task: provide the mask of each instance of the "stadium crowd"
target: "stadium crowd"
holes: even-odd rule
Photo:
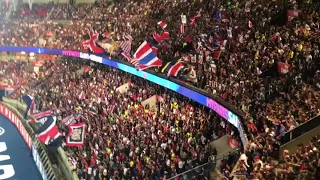
[[[247,168],[249,173],[255,177],[260,177],[259,173],[251,173],[260,170],[260,174],[272,171],[268,167],[273,166],[271,157],[275,157],[281,135],[320,113],[319,90],[320,86],[319,59],[319,26],[320,22],[319,5],[314,1],[288,1],[284,4],[280,1],[263,1],[259,2],[249,1],[179,1],[153,1],[131,2],[124,1],[115,3],[98,2],[93,5],[77,5],[70,6],[56,5],[46,19],[25,13],[15,14],[15,18],[10,21],[2,20],[1,38],[0,45],[31,46],[42,46],[53,48],[83,50],[82,43],[88,30],[93,28],[101,34],[106,33],[110,34],[115,41],[121,41],[123,34],[128,33],[133,37],[132,50],[134,50],[155,31],[159,31],[158,21],[162,20],[169,25],[165,28],[170,34],[170,39],[160,47],[158,56],[165,62],[170,61],[187,39],[192,45],[190,50],[182,52],[183,61],[197,71],[197,81],[190,83],[213,94],[216,94],[245,112],[247,116],[244,123],[248,133],[250,153],[246,153],[249,159],[258,162],[260,168]],[[76,98],[78,92],[74,89],[60,89],[60,84],[69,84],[74,81],[75,87],[82,86],[88,87],[92,78],[107,77],[114,75],[115,79],[121,76],[129,76],[119,72],[113,72],[108,69],[105,74],[99,71],[94,71],[93,75],[83,78],[83,82],[79,79],[70,77],[64,73],[61,79],[54,79],[58,84],[58,94],[47,96],[45,91],[38,92],[41,99],[49,99],[51,103],[40,106],[45,109],[49,107],[57,109],[65,103],[72,104],[78,104],[71,97]],[[117,157],[123,156],[124,167],[130,167],[130,162],[144,164],[139,166],[148,167],[143,176],[150,177],[153,162],[159,162],[164,159],[155,159],[150,151],[148,155],[150,162],[146,164],[146,159],[137,156],[128,158],[125,154]],[[283,26],[275,25],[273,18],[285,7],[303,11]],[[181,14],[186,15],[187,19],[191,18],[200,11],[201,17],[197,19],[194,26],[190,26],[188,21],[182,34],[181,29]],[[135,85],[129,89],[128,93],[143,91],[139,85],[146,82],[127,77]],[[120,132],[124,137],[127,133],[118,126],[120,122],[115,122],[115,130],[111,128],[106,134],[116,136]],[[278,62],[286,63],[290,67],[287,73],[278,72],[275,66]],[[111,98],[116,102],[124,102],[120,98],[128,99],[126,104],[130,104],[130,98],[114,93]],[[221,40],[227,44],[219,44],[221,53],[217,58],[211,50]],[[168,102],[172,103],[176,100],[182,107],[187,104],[181,98],[172,100],[170,93],[166,92]],[[53,21],[55,19],[73,19],[71,24],[60,24]],[[89,101],[86,106],[102,111],[103,105],[94,104]],[[70,98],[63,98],[63,102],[52,103],[58,98],[51,99],[57,95]],[[51,32],[50,37],[46,39],[45,43],[39,41],[39,37],[47,36],[47,32]],[[118,86],[126,81],[119,80],[106,86]],[[280,169],[288,171],[291,167],[285,163],[280,165]],[[284,172],[273,176],[289,178],[290,174]],[[183,170],[172,168],[168,174],[172,175]],[[155,91],[147,95],[160,94],[154,86],[147,85]],[[116,107],[115,113],[125,112],[124,107]],[[98,95],[88,91],[86,100]],[[201,146],[192,150],[188,149],[190,153],[199,151]],[[91,125],[92,131],[103,131],[94,128],[98,125]],[[46,85],[45,89],[51,89],[57,85]],[[86,158],[93,153],[85,149]],[[129,168],[128,173],[133,174],[138,173]],[[107,145],[103,145],[109,147],[111,152],[116,152],[118,148],[112,149]],[[98,135],[86,139],[99,139]],[[220,127],[218,123],[213,125],[214,129]],[[139,136],[136,141],[147,139]],[[203,111],[195,107],[197,114]],[[83,117],[90,118],[87,111]],[[203,117],[192,116],[203,120],[207,115]],[[99,87],[93,86],[88,88],[92,90]],[[159,113],[154,117],[163,117]],[[117,55],[112,56],[116,58],[122,58]],[[314,172],[314,168],[310,168],[310,172]],[[293,158],[292,162],[300,161]],[[72,68],[69,63],[66,68]],[[131,128],[131,123],[125,125]],[[138,143],[133,143],[135,149]],[[206,140],[212,139],[207,135]],[[72,108],[68,104],[65,108]],[[102,118],[94,116],[96,120]],[[300,153],[306,151],[302,148]],[[141,121],[147,121],[148,117]],[[183,114],[182,109],[178,112]]]
[[[79,148],[65,147],[68,156],[77,168],[79,178],[88,179],[94,178],[99,179],[122,179],[131,179],[135,177],[139,179],[161,179],[165,176],[168,178],[208,162],[208,158],[215,153],[208,143],[226,134],[235,134],[234,127],[224,121],[218,116],[189,100],[165,89],[117,70],[99,64],[91,65],[91,70],[82,74],[74,73],[85,65],[80,60],[68,60],[61,64],[62,72],[36,88],[30,89],[29,93],[36,97],[37,107],[39,111],[53,110],[59,121],[61,132],[68,132],[67,127],[60,121],[65,117],[72,115],[81,115],[77,122],[86,122],[88,126],[84,146]],[[147,105],[143,106],[141,102],[154,95],[162,96],[160,108],[152,108]],[[210,171],[208,168],[201,168],[197,172],[193,172],[190,178],[205,179]],[[130,81],[130,85],[126,91],[121,93],[117,88]]]

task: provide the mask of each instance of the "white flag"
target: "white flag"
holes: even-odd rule
[[[28,0],[29,9],[32,10],[33,0]]]
[[[181,20],[182,24],[186,24],[187,22],[186,15],[181,15]]]

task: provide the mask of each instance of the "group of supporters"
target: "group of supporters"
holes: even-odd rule
[[[299,172],[316,173],[319,165],[308,158],[318,156],[317,144],[314,140],[308,147],[302,148],[282,164],[274,161],[277,157],[276,150],[282,135],[320,113],[319,91],[320,87],[319,55],[320,16],[319,4],[315,1],[264,1],[260,2],[248,1],[182,1],[102,2],[86,5],[59,5],[47,7],[50,11],[46,18],[37,18],[34,14],[25,12],[26,6],[17,5],[15,13],[8,22],[3,15],[0,45],[31,46],[42,46],[50,48],[69,49],[83,51],[82,42],[88,39],[87,34],[92,29],[108,37],[106,41],[124,42],[123,35],[130,34],[132,38],[130,45],[132,55],[142,42],[152,36],[153,32],[160,33],[165,29],[170,35],[169,39],[158,45],[158,57],[164,62],[169,62],[178,55],[186,66],[196,71],[196,78],[189,82],[197,87],[219,96],[246,114],[244,121],[249,141],[246,154],[250,163],[242,167],[247,173],[248,177],[288,178],[292,176],[298,176]],[[105,67],[94,67],[92,72],[84,76],[74,77],[69,73],[82,67],[77,64],[69,64],[61,67],[60,78],[51,78],[52,83],[43,85],[43,92],[39,89],[34,94],[39,100],[40,111],[51,109],[63,118],[73,112],[82,114],[80,121],[86,121],[90,127],[85,146],[80,149],[67,148],[71,159],[76,163],[80,177],[95,175],[120,177],[135,176],[146,178],[162,177],[167,173],[170,177],[202,163],[209,155],[196,152],[211,152],[206,145],[208,141],[226,134],[235,134],[231,126],[217,117],[187,100],[146,82]],[[161,96],[164,100],[163,106],[173,104],[155,112],[140,105],[141,101],[153,95]],[[120,94],[114,89],[129,81],[131,85],[126,93]],[[291,16],[286,17],[288,22],[280,26],[282,13],[289,14],[288,10],[295,10]],[[223,171],[227,176],[232,167],[222,163]],[[72,23],[59,24],[55,19],[71,19]],[[117,52],[112,52],[111,57],[125,59]],[[157,25],[159,21],[165,23],[167,27]],[[85,98],[79,99],[79,93],[85,94]],[[39,37],[49,37],[44,41],[40,41]],[[114,110],[109,112],[110,104],[114,106]],[[291,164],[301,165],[300,169]],[[307,153],[311,149],[315,153]],[[212,128],[215,134],[212,138]],[[20,12],[23,6],[24,13]]]
[[[190,100],[147,81],[103,65],[90,63],[90,68],[81,74],[75,72],[89,64],[78,59],[66,59],[53,66],[63,71],[47,77],[47,81],[26,92],[35,98],[36,105],[38,112],[52,111],[56,117],[61,134],[65,134],[69,131],[63,118],[71,116],[78,117],[71,123],[78,124],[82,122],[86,122],[86,132],[83,146],[77,147],[65,146],[65,150],[80,179],[130,179],[134,177],[138,179],[158,179],[169,178],[202,165],[208,164],[178,178],[183,179],[206,179],[212,170],[212,164],[207,162],[211,155],[216,155],[215,151],[208,143],[227,134],[233,135],[237,133],[233,126],[227,123],[214,113]],[[154,95],[158,96],[156,106],[142,103]],[[127,84],[126,89],[118,89],[123,85]]]

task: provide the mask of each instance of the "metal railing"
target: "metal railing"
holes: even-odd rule
[[[288,132],[284,134],[285,135],[281,137],[281,145],[283,145],[291,141],[308,132],[311,130],[320,126],[320,115],[319,115],[315,117],[310,119],[311,120],[304,122],[306,123],[301,124],[295,128]]]
[[[167,179],[170,180],[175,180],[177,178],[184,179],[182,180],[196,179],[194,178],[201,180],[206,178],[210,178],[210,174],[213,170],[215,167],[215,163],[210,161],[206,163],[193,168],[185,171],[185,172],[178,174],[170,178]]]
[[[200,180],[213,178],[214,174],[214,173],[215,168],[218,172],[220,171],[216,168],[219,167],[221,161],[224,160],[228,159],[230,155],[240,154],[238,153],[240,152],[236,151],[232,153],[227,155],[219,155],[211,156],[208,158],[208,162],[205,163],[189,169],[184,171],[185,172],[180,173],[169,178],[166,179],[169,180],[174,180],[177,178],[185,180]],[[218,175],[220,179],[220,176],[224,177],[225,179],[229,179],[222,174],[220,172]],[[234,164],[236,164],[235,161]]]

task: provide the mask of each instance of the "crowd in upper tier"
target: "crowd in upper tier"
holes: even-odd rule
[[[70,49],[83,51],[82,43],[88,30],[93,28],[101,34],[105,33],[112,34],[114,41],[121,41],[123,34],[130,34],[133,38],[131,55],[136,50],[138,46],[154,32],[159,30],[157,23],[161,20],[167,23],[166,29],[170,34],[170,38],[159,49],[158,57],[165,62],[170,61],[181,48],[187,39],[191,45],[188,51],[182,53],[183,61],[196,71],[197,80],[189,83],[210,93],[218,95],[237,108],[242,110],[246,115],[244,122],[250,142],[249,147],[257,153],[264,166],[268,166],[268,157],[273,157],[272,153],[277,148],[280,136],[320,113],[320,103],[319,98],[320,82],[319,39],[320,27],[319,2],[310,0],[306,1],[246,1],[229,0],[225,1],[195,1],[184,0],[180,1],[143,1],[97,2],[93,4],[57,5],[34,5],[34,10],[28,12],[28,6],[17,4],[16,11],[9,10],[9,16],[1,12],[0,45],[31,46],[42,46],[52,48]],[[214,53],[209,53],[217,42],[227,42],[222,46],[220,58],[213,57]],[[284,25],[279,25],[281,16],[287,9],[296,10]],[[183,34],[181,30],[181,15],[185,15],[187,20]],[[196,20],[194,25],[190,27],[190,20],[199,11],[201,15]],[[278,63],[286,64],[286,73],[277,69]],[[114,54],[112,58],[123,58],[119,55]],[[62,23],[54,20],[71,20]],[[43,11],[48,12],[44,18]]]

